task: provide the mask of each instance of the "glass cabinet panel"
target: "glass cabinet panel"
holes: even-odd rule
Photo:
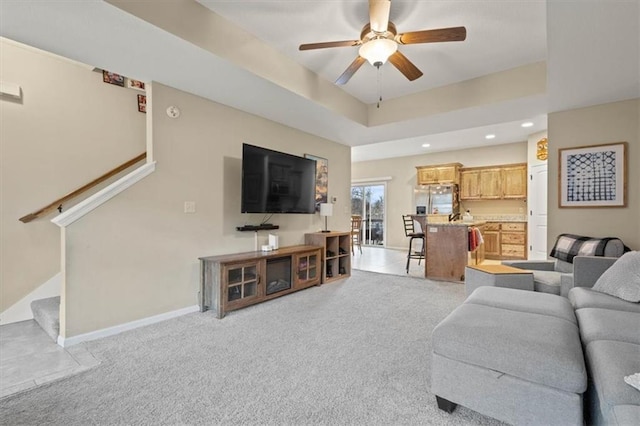
[[[295,261],[297,280],[298,285],[303,285],[308,281],[316,279],[319,273],[320,257],[316,254],[307,253],[305,254],[297,255]]]
[[[226,278],[227,285],[226,300],[229,303],[234,302],[239,302],[247,298],[258,296],[258,267],[256,263],[246,263],[248,264],[234,265],[229,265],[225,267],[224,274]]]

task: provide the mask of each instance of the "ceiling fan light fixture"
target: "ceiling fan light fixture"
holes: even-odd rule
[[[367,60],[371,65],[376,66],[384,65],[389,57],[397,51],[398,46],[395,41],[385,38],[374,38],[364,43],[359,49],[359,55]]]

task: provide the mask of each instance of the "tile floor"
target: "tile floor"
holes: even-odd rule
[[[411,259],[410,264],[409,273],[406,272],[406,260],[407,250],[390,249],[372,246],[362,246],[362,255],[356,246],[355,254],[352,258],[352,268],[356,269],[388,274],[401,275],[407,275],[417,277],[424,277],[424,260],[418,266],[418,260]]]
[[[56,344],[40,327],[34,320],[29,320],[0,326],[0,398],[32,388],[57,379],[79,373],[99,364],[98,360],[89,352],[82,343],[65,349]]]

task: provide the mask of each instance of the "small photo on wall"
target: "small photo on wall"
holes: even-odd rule
[[[144,113],[146,113],[146,96],[144,95],[139,94],[138,96],[137,94],[138,106],[138,111]]]
[[[127,87],[133,89],[143,91],[145,90],[145,83],[141,81],[132,79],[127,79]]]
[[[121,75],[104,70],[103,71],[103,81],[106,83],[113,84],[122,87],[124,87],[125,78]]]

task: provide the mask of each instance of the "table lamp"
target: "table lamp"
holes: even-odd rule
[[[321,203],[320,206],[320,215],[325,217],[325,229],[321,231],[324,232],[331,232],[328,230],[327,221],[327,217],[332,216],[333,210],[333,204],[329,203]]]

